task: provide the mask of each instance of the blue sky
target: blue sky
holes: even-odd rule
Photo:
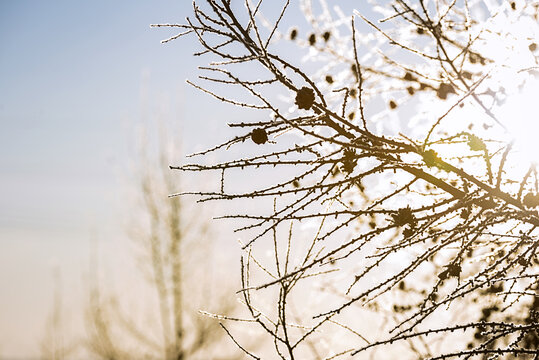
[[[195,59],[184,54],[193,50],[193,38],[163,46],[159,41],[172,34],[166,29],[150,29],[149,24],[161,22],[181,22],[191,8],[191,1],[85,1],[58,0],[50,1],[0,1],[0,265],[0,356],[25,356],[36,353],[44,320],[52,299],[52,266],[56,263],[63,275],[63,290],[71,296],[81,296],[85,289],[81,282],[87,267],[91,237],[106,242],[125,235],[121,224],[123,185],[119,178],[125,176],[133,149],[134,124],[160,115],[162,121],[180,128],[192,129],[199,122],[192,110],[183,105],[207,102],[183,82],[196,67]],[[197,146],[195,138],[183,142],[186,148]],[[180,123],[188,117],[192,122]]]

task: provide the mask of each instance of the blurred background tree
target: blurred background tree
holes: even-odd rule
[[[69,331],[65,328],[66,326],[64,319],[65,315],[65,309],[63,305],[63,294],[60,269],[56,266],[53,270],[54,284],[55,284],[52,309],[45,327],[45,334],[41,342],[41,356],[43,360],[58,360],[67,359],[73,356],[78,351],[78,342],[69,335]]]
[[[122,306],[121,296],[103,296],[97,281],[92,285],[87,312],[88,335],[87,344],[90,352],[103,359],[165,359],[169,360],[206,359],[235,359],[237,355],[235,349],[222,343],[224,332],[212,319],[199,313],[200,307],[225,312],[232,312],[237,303],[226,291],[226,280],[212,268],[220,263],[213,253],[213,234],[209,226],[207,213],[179,198],[169,198],[169,194],[180,187],[179,179],[170,172],[168,165],[173,157],[177,157],[179,150],[165,138],[166,131],[162,131],[158,143],[158,156],[153,156],[146,137],[142,135],[140,155],[135,177],[138,181],[137,192],[143,212],[132,211],[132,224],[129,228],[130,236],[139,247],[141,255],[141,276],[148,281],[156,299],[157,307],[146,314],[136,314]],[[140,297],[141,303],[147,294],[141,292]],[[141,322],[143,317],[150,321]]]
[[[178,157],[179,149],[166,140],[166,131],[162,131],[157,141],[148,140],[143,130],[139,135],[139,152],[131,178],[136,180],[134,191],[137,204],[132,206],[128,231],[137,255],[140,271],[134,278],[141,284],[125,293],[119,293],[109,288],[110,280],[115,274],[103,272],[99,265],[98,244],[94,242],[91,256],[88,301],[86,309],[86,335],[81,338],[75,337],[66,328],[59,269],[55,269],[55,283],[54,302],[42,342],[42,358],[54,360],[68,359],[77,356],[111,360],[132,359],[165,359],[169,360],[206,359],[238,359],[238,350],[223,339],[226,334],[216,322],[202,310],[230,313],[237,307],[236,300],[229,295],[230,278],[217,271],[223,261],[214,253],[214,234],[208,222],[209,215],[202,207],[195,208],[189,202],[179,198],[169,198],[169,194],[180,186],[180,179],[169,171],[168,165],[173,157]],[[155,142],[158,148],[157,155],[152,146]]]

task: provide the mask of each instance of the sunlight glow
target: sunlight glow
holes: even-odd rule
[[[539,132],[539,118],[538,114],[539,106],[539,79],[530,75],[526,82],[522,85],[518,92],[509,96],[504,104],[500,106],[499,113],[501,118],[509,133],[510,138],[514,141],[514,146],[522,155],[523,159],[527,162],[539,162],[539,140],[537,136]]]

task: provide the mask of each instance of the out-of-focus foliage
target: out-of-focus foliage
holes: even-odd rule
[[[217,288],[214,280],[211,284],[210,267],[218,263],[208,250],[212,234],[202,210],[194,210],[183,199],[167,197],[179,184],[179,179],[171,174],[167,164],[172,154],[166,151],[167,142],[160,138],[160,153],[158,157],[152,156],[148,147],[144,145],[135,177],[138,181],[137,192],[140,196],[141,209],[134,207],[132,213],[133,220],[129,233],[141,251],[143,268],[138,276],[143,279],[145,274],[150,286],[133,301],[127,301],[122,293],[115,296],[103,296],[106,291],[95,281],[90,291],[87,319],[88,336],[85,340],[89,352],[99,358],[111,360],[132,359],[164,359],[168,360],[209,359],[237,359],[237,350],[222,341],[225,334],[216,322],[200,313],[198,306],[206,306],[222,312],[231,312],[235,307],[235,299],[222,296],[228,284],[222,280]],[[149,312],[135,313],[124,305],[135,302],[139,310],[152,298],[156,298],[155,307]]]

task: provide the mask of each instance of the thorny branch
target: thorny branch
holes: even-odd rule
[[[253,236],[243,245],[241,296],[253,320],[273,339],[275,352],[281,359],[294,359],[303,354],[300,344],[321,359],[321,349],[310,340],[327,328],[334,332],[337,327],[363,342],[356,346],[330,349],[325,358],[331,359],[407,342],[415,355],[434,359],[523,356],[537,354],[538,342],[537,302],[538,265],[536,229],[539,225],[537,175],[534,163],[522,166],[523,153],[509,136],[508,119],[498,116],[497,108],[507,100],[511,85],[499,81],[499,74],[512,67],[488,50],[492,42],[509,38],[529,42],[528,65],[513,69],[519,87],[534,79],[530,72],[538,62],[534,38],[519,38],[511,32],[511,26],[522,20],[537,24],[539,4],[528,2],[466,0],[396,1],[384,8],[369,0],[365,9],[345,11],[320,1],[320,16],[309,0],[300,2],[313,31],[301,40],[298,28],[282,33],[291,2],[245,1],[241,10],[231,0],[206,0],[203,7],[193,2],[193,16],[183,24],[154,25],[182,31],[163,42],[193,34],[204,49],[196,54],[213,58],[199,78],[210,85],[190,84],[224,102],[266,113],[272,119],[227,124],[238,132],[233,138],[192,156],[200,158],[211,153],[234,148],[255,154],[207,165],[200,161],[170,168],[194,172],[217,171],[222,173],[220,192],[198,191],[173,195],[198,195],[202,201],[274,198],[274,207],[269,215],[229,214],[221,217],[252,222],[237,229]],[[385,339],[367,343],[352,320],[343,325],[344,314],[366,309],[379,313],[386,303],[393,303],[392,316],[398,319]],[[290,323],[293,289],[314,278],[334,300],[318,304],[323,309],[296,325]],[[226,192],[227,174],[234,171],[274,173],[280,169],[289,177],[249,191]],[[437,354],[424,337],[458,332],[476,332],[464,348],[445,343]],[[275,317],[255,308],[253,294],[275,288]],[[292,239],[292,223],[318,220],[316,233],[306,242]],[[469,309],[462,324],[456,315],[448,325],[433,327],[434,315],[464,305]],[[274,271],[254,255],[256,247],[273,246]],[[294,55],[282,54],[275,45],[287,37],[299,47]],[[252,285],[253,265],[270,279]],[[296,60],[305,52],[318,71]],[[273,21],[267,20],[263,12],[278,8]],[[230,87],[225,94],[214,89],[211,84]],[[408,304],[401,304],[394,296],[405,294]],[[288,224],[290,231],[284,238],[279,230]],[[383,15],[379,21],[373,20],[373,10]],[[248,69],[257,67],[256,80]],[[258,357],[237,343],[247,355]],[[275,93],[289,99],[275,99]],[[235,88],[244,90],[243,98]]]

